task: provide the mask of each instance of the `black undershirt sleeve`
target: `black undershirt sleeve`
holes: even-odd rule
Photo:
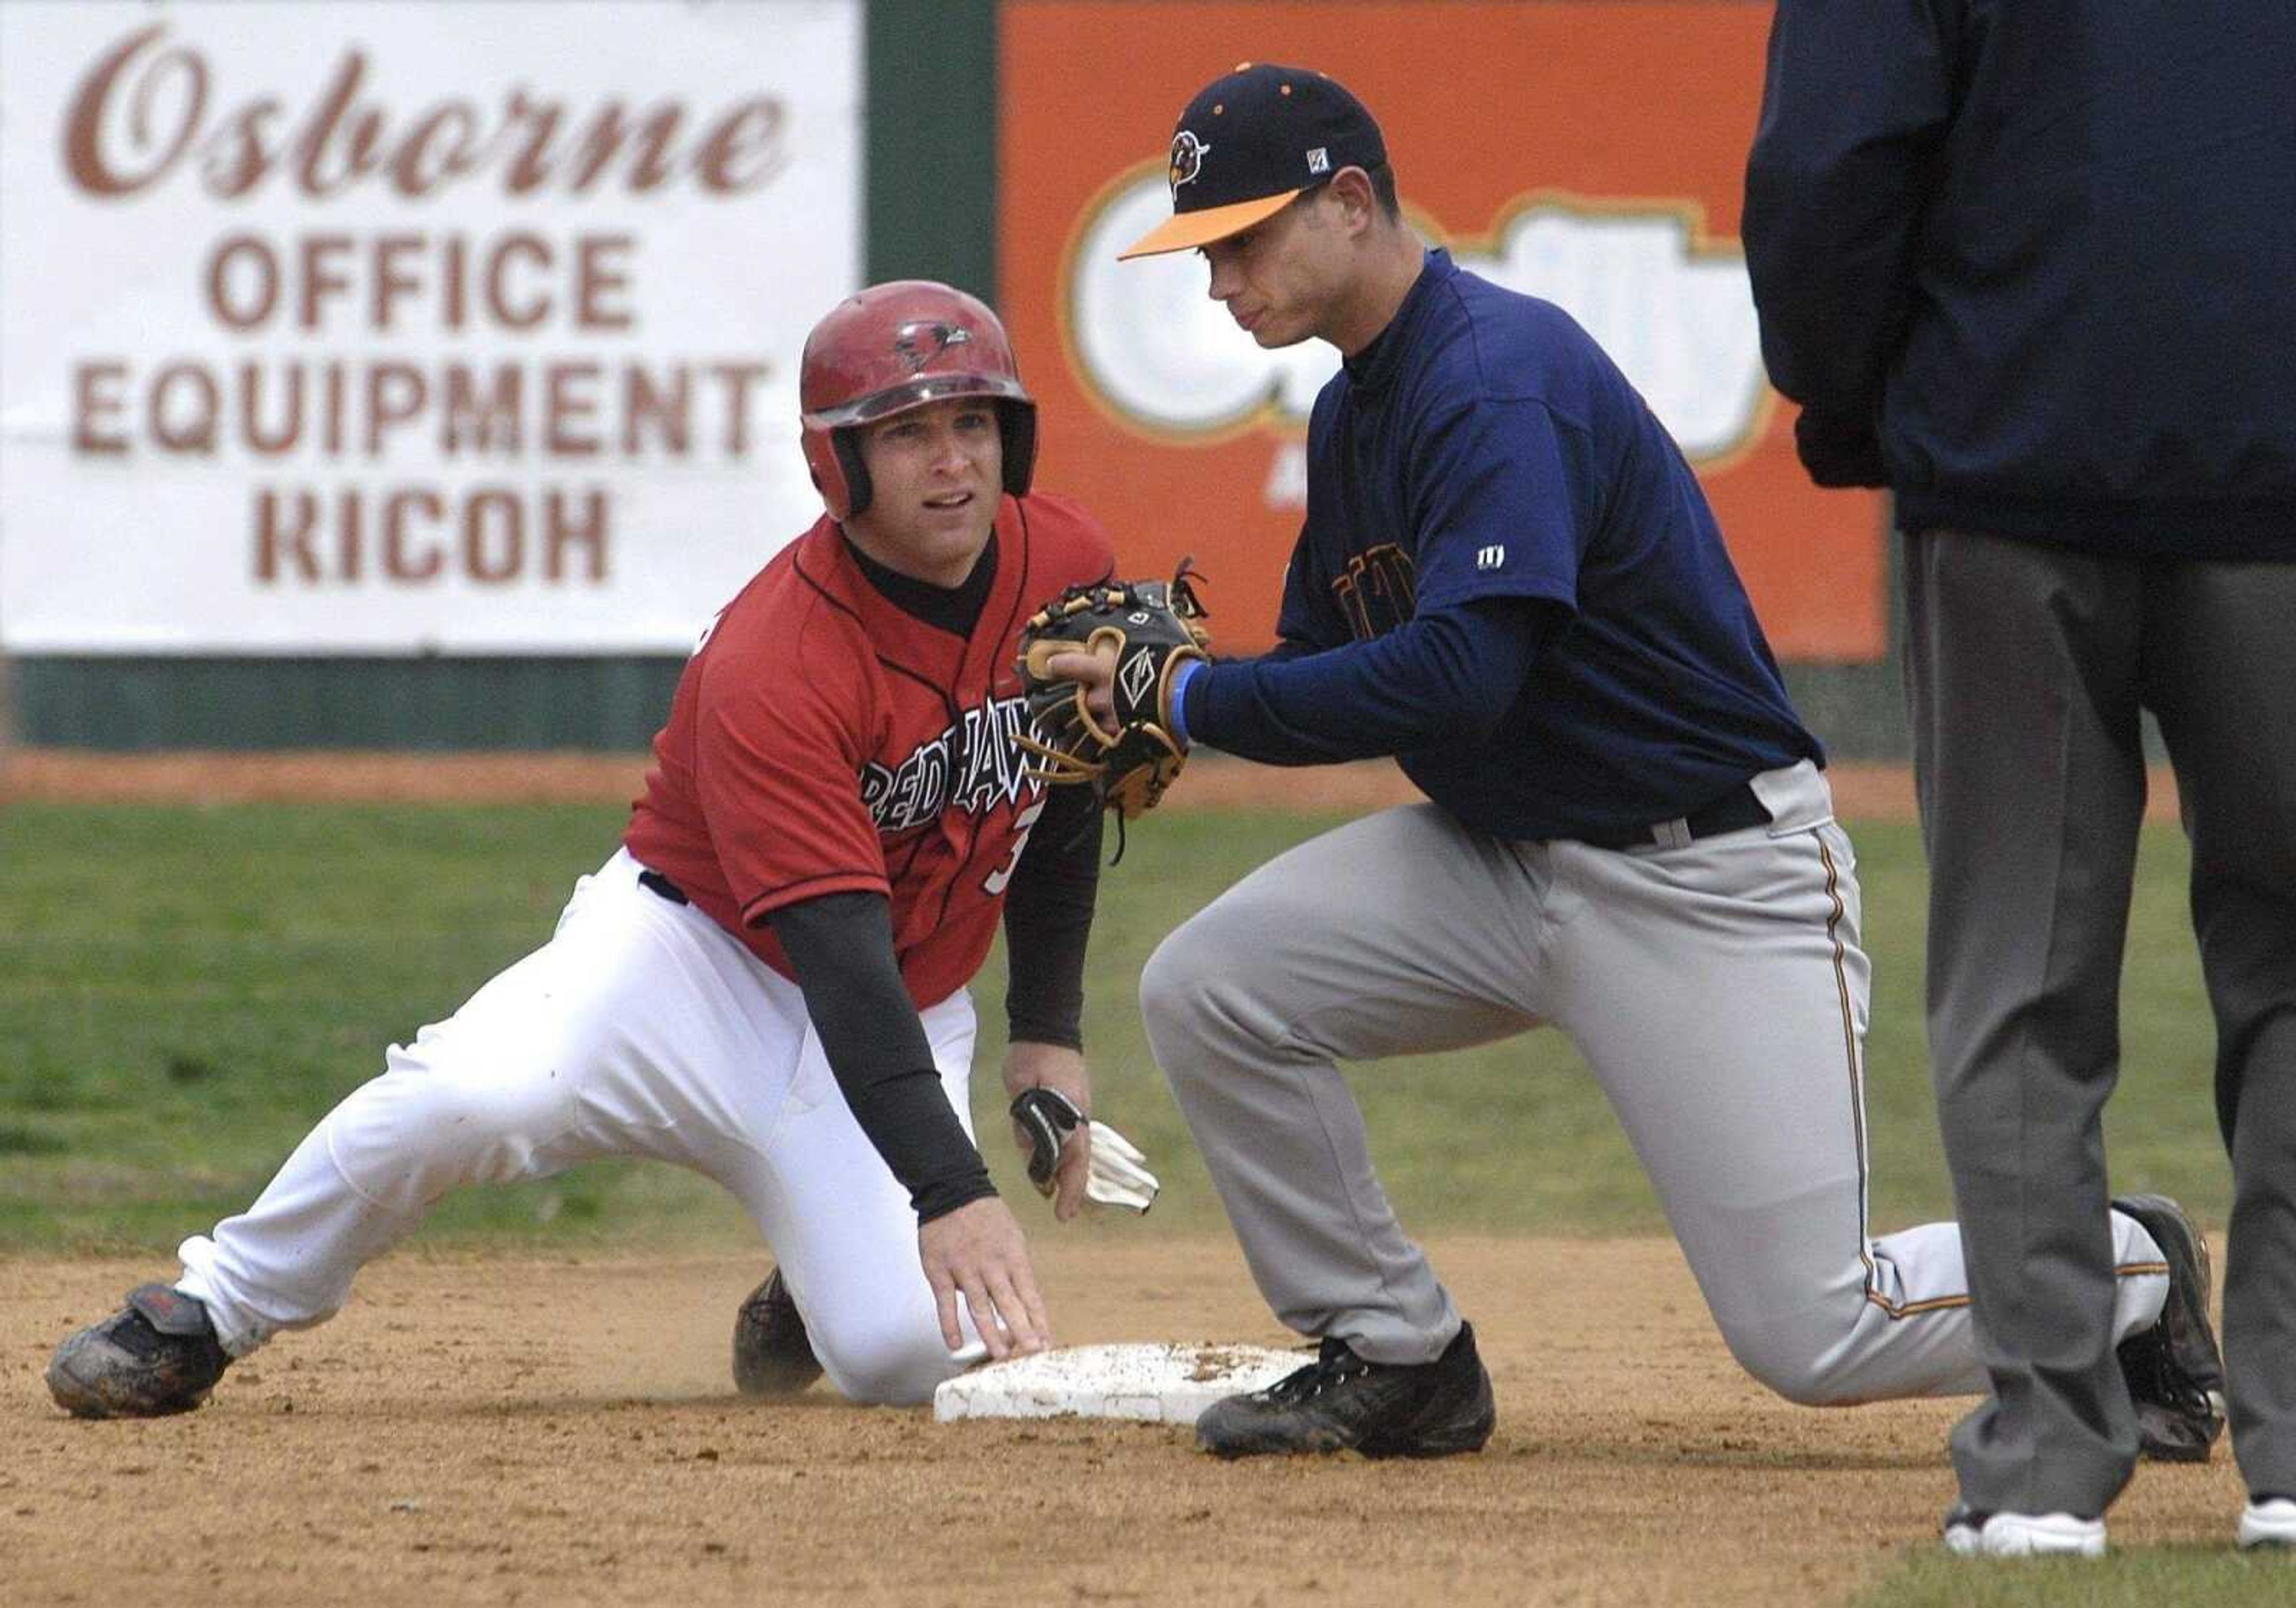
[[[1011,1040],[1080,1048],[1084,963],[1095,900],[1103,820],[1101,801],[1091,786],[1063,786],[1048,788],[1045,809],[1034,825],[1006,892],[1004,916],[1008,959],[1007,1015]]]
[[[862,1130],[910,1197],[921,1224],[996,1192],[984,1163],[949,1103],[916,1009],[901,978],[892,941],[889,902],[881,894],[847,891],[776,908],[766,918],[791,963],[836,1082]]]

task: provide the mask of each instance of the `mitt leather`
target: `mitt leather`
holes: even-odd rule
[[[1127,820],[1153,807],[1185,766],[1186,750],[1174,735],[1170,690],[1180,665],[1206,658],[1209,635],[1198,622],[1205,617],[1185,559],[1170,582],[1111,582],[1070,588],[1029,619],[1021,631],[1017,666],[1027,696],[1034,735],[1018,740],[1040,763],[1029,774],[1052,785],[1094,785],[1104,806]],[[1110,658],[1112,667],[1113,730],[1094,718],[1083,685],[1051,673],[1051,658],[1068,652],[1088,652]]]

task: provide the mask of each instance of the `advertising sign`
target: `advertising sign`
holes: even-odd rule
[[[1005,310],[1045,411],[1044,482],[1085,500],[1115,527],[1126,569],[1152,574],[1188,552],[1209,575],[1217,641],[1231,649],[1267,643],[1305,497],[1305,422],[1338,357],[1321,341],[1265,353],[1206,295],[1207,268],[1194,252],[1119,264],[1115,252],[1169,213],[1166,151],[1177,112],[1203,84],[1242,61],[1274,61],[1325,70],[1356,90],[1381,120],[1409,221],[1478,273],[1562,306],[1603,345],[1695,464],[1774,645],[1783,657],[1853,663],[1880,657],[1887,644],[1882,501],[1811,488],[1792,453],[1792,408],[1767,386],[1737,225],[1743,165],[1759,108],[1768,8],[1671,0],[1501,4],[1126,4],[1021,0],[1003,14],[1002,267]]]
[[[0,642],[13,653],[679,652],[741,582],[819,511],[794,443],[797,355],[806,330],[860,280],[861,8],[850,0],[775,4],[12,4],[0,20]]]

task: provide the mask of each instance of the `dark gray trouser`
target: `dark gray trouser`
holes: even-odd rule
[[[2296,566],[2112,559],[1956,531],[1907,537],[1906,658],[1922,817],[1931,865],[1928,1014],[1933,1072],[1991,1396],[1953,1433],[1962,1497],[1979,1509],[2100,1514],[2128,1480],[2137,1433],[2112,1348],[2113,1294],[2100,1114],[2119,1072],[2118,992],[2144,782],[2138,709],[2152,707],[2169,747],[2193,849],[2192,909],[2218,1038],[2217,1098],[2233,1160],[2235,1195],[2223,1299],[2234,1449],[2251,1490],[2296,1493]]]

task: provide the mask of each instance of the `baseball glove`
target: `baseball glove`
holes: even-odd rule
[[[1017,662],[1034,733],[1017,740],[1043,763],[1029,774],[1054,785],[1093,784],[1105,806],[1126,820],[1153,807],[1184,767],[1186,751],[1174,733],[1169,700],[1171,684],[1180,664],[1208,658],[1209,634],[1198,622],[1208,616],[1191,582],[1191,561],[1184,559],[1170,582],[1126,581],[1070,587],[1025,623]],[[1093,716],[1082,684],[1053,675],[1048,661],[1063,652],[1113,652],[1114,730],[1106,729]]]

